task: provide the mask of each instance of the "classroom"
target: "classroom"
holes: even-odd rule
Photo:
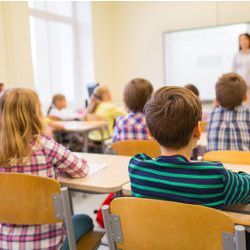
[[[0,250],[175,250],[250,250],[250,1],[89,1],[39,1],[7,1],[0,2]]]

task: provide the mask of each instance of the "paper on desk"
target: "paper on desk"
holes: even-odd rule
[[[101,170],[105,168],[106,167],[108,166],[105,164],[92,163],[88,163],[89,169],[88,176],[92,175]]]

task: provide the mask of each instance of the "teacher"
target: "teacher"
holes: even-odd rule
[[[233,72],[234,72],[238,74],[246,81],[247,85],[247,89],[248,103],[250,103],[250,36],[248,33],[244,33],[239,36],[239,52],[235,55],[233,63]]]

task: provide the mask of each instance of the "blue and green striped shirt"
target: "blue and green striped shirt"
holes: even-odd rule
[[[161,156],[155,159],[153,159],[144,154],[140,154],[133,157],[129,164],[129,172],[131,183],[132,195],[136,197],[153,198],[186,203],[208,206],[208,207],[221,208],[232,205],[236,205],[241,203],[246,204],[250,204],[250,175],[242,172],[238,173],[233,172],[224,168],[223,164],[216,162],[194,162],[188,161],[185,157],[180,155],[170,156]]]

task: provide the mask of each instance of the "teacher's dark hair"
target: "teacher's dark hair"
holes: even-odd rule
[[[250,34],[248,33],[243,33],[239,35],[239,50],[241,50],[242,49],[240,45],[240,39],[243,35],[244,36],[249,40],[249,49],[250,47]]]

